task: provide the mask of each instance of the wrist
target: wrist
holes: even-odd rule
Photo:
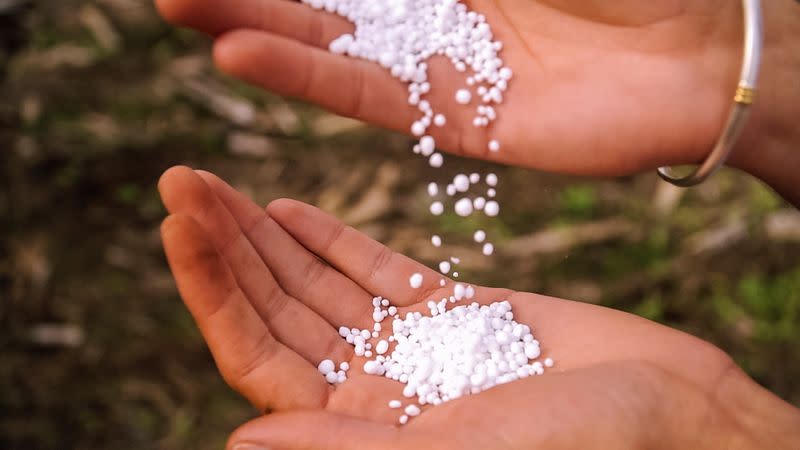
[[[797,185],[797,169],[800,165],[800,127],[797,122],[800,112],[800,18],[800,4],[794,0],[771,0],[761,3],[764,10],[764,23],[765,37],[760,80],[756,99],[748,125],[730,159],[730,165],[743,170],[763,180],[791,202],[800,206],[800,189]]]

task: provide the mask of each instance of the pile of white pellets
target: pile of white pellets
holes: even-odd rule
[[[497,107],[502,104],[514,72],[498,57],[504,45],[495,39],[486,18],[457,0],[301,0],[312,8],[341,16],[355,25],[355,31],[338,37],[328,45],[332,53],[375,62],[408,87],[408,103],[419,110],[420,115],[410,126],[410,133],[420,139],[412,150],[426,159],[431,167],[442,168],[444,156],[436,150],[435,138],[428,133],[430,126],[445,127],[449,121],[426,98],[433,89],[453,89],[452,97],[456,104],[474,109],[473,126],[486,129],[487,136],[491,134],[491,125],[498,117]],[[339,335],[353,346],[355,355],[367,359],[362,368],[366,374],[386,377],[404,384],[403,399],[389,401],[388,408],[403,409],[398,418],[400,425],[420,414],[422,405],[435,405],[533,375],[540,375],[554,363],[549,357],[540,362],[540,346],[529,326],[515,322],[511,304],[505,300],[482,306],[473,300],[475,287],[455,282],[451,295],[427,301],[428,316],[416,311],[401,315],[387,298],[373,298],[373,329],[339,328]],[[498,180],[496,174],[458,173],[442,189],[437,182],[428,183],[427,192],[431,199],[430,213],[437,216],[445,213],[445,203],[452,201],[453,212],[461,218],[480,213],[492,218],[499,214],[500,206],[496,199]],[[432,86],[428,76],[428,59],[441,55],[450,61],[455,72],[463,74],[464,84],[460,86]],[[343,361],[338,368],[333,361],[326,359],[317,367],[330,384],[346,383],[349,364]],[[459,257],[452,256],[437,265],[441,273],[458,279]],[[485,256],[493,255],[494,247],[483,230],[475,230],[473,238]],[[417,290],[425,283],[421,273],[409,275],[409,285]],[[487,137],[486,144],[490,152],[500,152],[499,140]],[[432,235],[431,242],[436,248],[443,245],[442,236]],[[390,321],[392,330],[383,330],[383,324]],[[445,287],[448,281],[442,276],[438,285]]]

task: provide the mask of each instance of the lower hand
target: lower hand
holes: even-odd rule
[[[745,448],[753,442],[779,444],[797,430],[797,411],[751,382],[722,351],[703,341],[632,315],[592,305],[502,289],[483,287],[476,289],[475,301],[486,303],[507,299],[513,306],[516,321],[531,325],[545,356],[552,356],[558,364],[544,375],[531,377],[427,409],[403,428],[395,427],[399,413],[386,407],[389,400],[401,398],[401,383],[362,373],[363,359],[336,333],[339,326],[366,328],[371,325],[372,297],[378,295],[388,298],[402,311],[426,311],[426,301],[452,291],[453,281],[440,288],[438,273],[374,241],[314,207],[290,200],[278,200],[263,209],[210,173],[179,167],[166,172],[158,186],[170,214],[162,228],[165,249],[181,294],[201,330],[226,381],[262,411],[274,412],[239,429],[230,443],[249,442],[275,449],[431,448],[435,449],[550,448]],[[352,365],[346,382],[336,387],[328,385],[315,366],[327,358]],[[427,284],[413,290],[406,280],[414,272],[422,273]]]

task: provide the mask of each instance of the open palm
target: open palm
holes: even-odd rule
[[[171,214],[162,230],[168,258],[182,296],[198,324],[226,381],[262,411],[308,413],[321,428],[327,419],[333,429],[346,428],[348,417],[381,424],[381,431],[396,423],[400,413],[387,407],[388,400],[401,398],[402,385],[390,379],[363,374],[364,362],[338,334],[338,326],[369,328],[372,323],[372,296],[381,295],[399,307],[400,313],[426,310],[425,301],[449,295],[454,283],[439,287],[440,274],[385,247],[316,208],[290,200],[276,200],[264,210],[211,174],[180,167],[169,170],[159,183],[162,197]],[[434,431],[443,427],[471,429],[503,422],[500,417],[522,416],[495,428],[499,434],[487,434],[463,448],[500,448],[500,444],[488,445],[486,439],[545,439],[569,426],[582,427],[585,435],[568,434],[563,444],[591,443],[597,433],[620,432],[618,439],[636,439],[647,430],[648,414],[674,409],[682,419],[663,426],[677,427],[698,419],[714,401],[714,392],[726,376],[745,378],[724,353],[704,341],[631,315],[592,305],[500,289],[481,287],[476,290],[476,302],[487,303],[507,299],[513,304],[515,320],[529,325],[542,344],[543,356],[553,356],[557,366],[541,377],[532,377],[426,410],[405,428],[408,439],[444,439]],[[352,365],[346,382],[336,387],[328,385],[315,367],[326,358]],[[346,448],[347,437],[338,432],[330,435],[303,433],[306,439],[326,438]],[[406,280],[415,271],[424,274],[425,285],[413,290]],[[275,420],[296,420],[279,414]],[[317,440],[310,448],[322,448]],[[525,422],[539,424],[531,429]],[[442,441],[445,448],[454,441]]]
[[[499,118],[489,129],[473,127],[474,108],[455,104],[454,91],[464,85],[465,75],[454,70],[444,58],[433,58],[429,73],[433,88],[429,98],[434,109],[447,115],[448,126],[430,129],[441,149],[475,157],[559,172],[599,175],[626,174],[664,164],[695,162],[707,153],[721,129],[735,84],[741,44],[739,2],[706,0],[643,1],[473,0],[465,3],[486,16],[497,38],[505,44],[501,57],[516,72],[505,102],[498,107]],[[355,117],[376,125],[408,133],[419,112],[407,103],[407,88],[378,65],[329,53],[326,45],[336,37],[353,29],[345,19],[289,0],[232,0],[222,5],[216,0],[157,0],[158,8],[168,20],[216,35],[215,59],[221,70],[280,94],[302,98],[344,115]],[[504,145],[499,154],[487,151],[487,141],[496,138]]]

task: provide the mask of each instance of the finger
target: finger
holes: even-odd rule
[[[287,293],[301,301],[319,314],[335,327],[343,326],[363,328],[372,327],[372,296],[349,278],[322,261],[297,242],[294,238],[272,219],[267,216],[264,210],[216,176],[206,171],[197,171],[239,224],[257,224],[248,228],[243,228],[246,235],[277,280]]]
[[[217,40],[214,50],[214,58],[218,67],[226,73],[279,94],[299,98],[317,104],[335,113],[408,134],[412,123],[423,116],[416,107],[409,106],[407,87],[378,64],[334,54],[280,36],[249,30],[238,30],[226,34]],[[430,126],[427,131],[436,139],[437,147],[456,152],[467,152],[473,156],[486,156],[487,129],[471,126],[475,113],[473,107],[460,105],[453,101],[456,86],[463,85],[446,60],[434,56],[429,65],[429,78],[439,84],[450,87],[433,91],[425,97],[431,103],[433,110],[446,116],[448,127]]]
[[[339,114],[369,121],[383,127],[406,130],[414,120],[414,109],[408,105],[406,88],[395,80],[378,65],[333,54],[284,37],[250,30],[238,30],[226,34],[217,40],[214,49],[214,59],[219,68],[229,74],[277,93],[310,101]],[[393,114],[387,114],[387,109],[391,109]]]
[[[268,415],[254,420],[237,429],[230,438],[227,448],[232,450],[283,449],[355,450],[360,449],[382,450],[411,449],[439,449],[444,448],[438,443],[441,439],[431,433],[425,433],[413,430],[407,427],[401,429],[390,425],[374,423],[324,412],[297,412]]]
[[[229,266],[237,282],[258,313],[278,340],[304,357],[315,365],[328,358],[338,361],[348,361],[352,355],[352,348],[345,343],[331,325],[308,307],[285,293],[277,283],[263,261],[242,232],[238,224],[230,215],[227,210],[202,179],[191,168],[177,167],[166,172],[158,184],[166,207],[172,213],[182,213],[191,216],[208,231],[211,240]],[[246,224],[245,229],[251,228],[254,224]]]
[[[316,208],[293,200],[281,199],[271,203],[267,209],[269,215],[301,244],[336,268],[371,293],[389,298],[394,305],[405,306],[420,302],[436,291],[440,286],[442,275],[407,257],[392,250]],[[423,284],[418,290],[411,287],[409,281],[410,276],[415,273],[423,274]]]
[[[161,229],[166,254],[181,296],[197,323],[225,380],[262,411],[268,407],[279,410],[318,407],[326,403],[328,388],[318,371],[300,356],[277,341],[239,288],[230,270],[212,244],[208,236],[199,224],[187,215],[173,215],[166,219]]]
[[[252,29],[266,31],[313,46],[326,48],[333,39],[345,33],[353,32],[353,25],[343,18],[332,14],[315,10],[308,6],[296,2],[284,0],[234,0],[222,3],[217,0],[157,0],[156,4],[161,15],[171,23],[192,28],[213,35],[218,35],[234,29]]]

